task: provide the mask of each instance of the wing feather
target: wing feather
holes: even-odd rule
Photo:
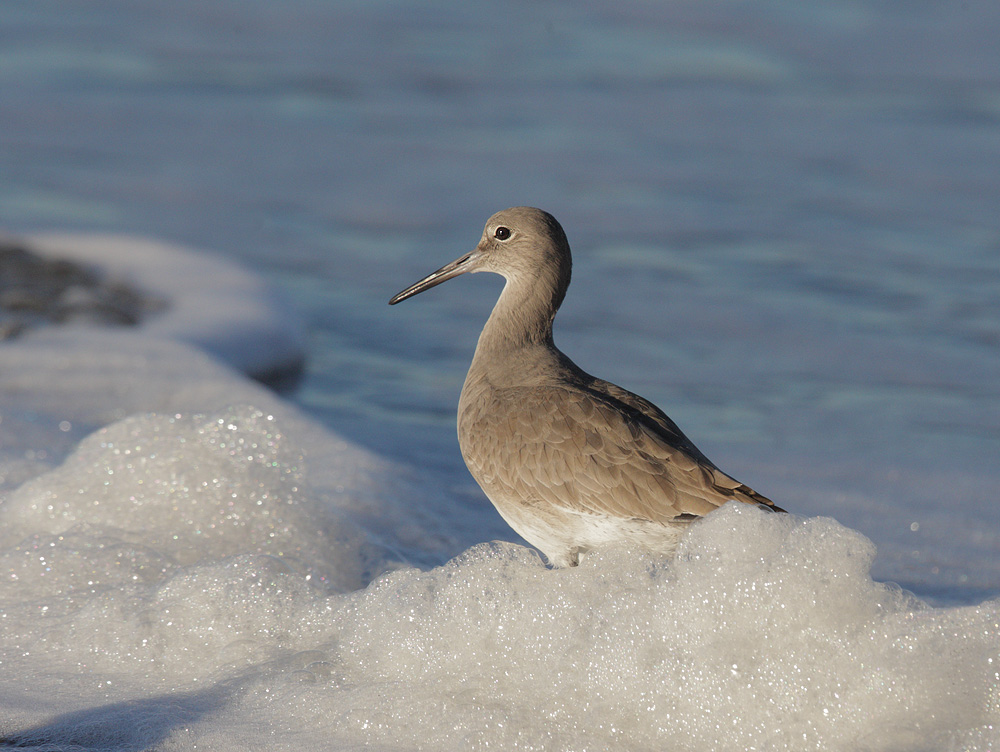
[[[527,504],[542,501],[580,513],[668,522],[682,516],[703,515],[732,499],[774,507],[770,501],[716,468],[664,413],[647,401],[607,382],[595,381],[588,390],[561,386],[499,389],[490,391],[490,405],[484,405],[462,430],[463,453],[472,472],[485,487],[494,483],[505,496],[522,499]]]

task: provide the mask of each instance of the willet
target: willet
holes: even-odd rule
[[[617,541],[634,542],[658,552],[672,553],[685,526],[731,500],[783,511],[768,499],[718,469],[681,431],[670,418],[650,402],[618,386],[587,374],[554,346],[552,323],[571,280],[571,252],[563,229],[552,215],[532,207],[515,207],[490,217],[477,248],[395,295],[388,303],[394,304],[465,272],[495,272],[507,282],[482,332],[458,404],[458,436],[463,457],[474,478],[508,524],[557,566],[575,566],[581,553]]]

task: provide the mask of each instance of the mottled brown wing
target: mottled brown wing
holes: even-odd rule
[[[653,424],[653,432],[664,443],[684,452],[698,463],[709,476],[712,484],[718,492],[726,496],[726,500],[733,500],[762,505],[779,512],[785,511],[766,497],[720,470],[687,438],[676,424],[661,410],[649,401],[610,382],[594,379],[590,389],[604,394],[640,413],[645,419]]]
[[[482,410],[463,435],[466,458],[474,475],[508,496],[529,503],[542,501],[578,512],[667,522],[686,515],[704,515],[734,497],[740,484],[717,470],[692,446],[674,426],[681,440],[673,443],[637,409],[605,393],[559,387],[536,387],[493,390],[489,409]]]

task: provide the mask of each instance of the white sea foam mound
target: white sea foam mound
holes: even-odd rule
[[[997,720],[998,602],[952,611],[930,609],[893,587],[872,582],[867,573],[875,550],[868,540],[828,519],[802,520],[731,505],[694,527],[673,562],[657,561],[637,551],[616,550],[590,557],[578,570],[547,571],[530,551],[511,545],[482,546],[430,573],[396,572],[354,598],[340,629],[334,664],[347,666],[350,685],[366,684],[344,721],[355,721],[369,740],[392,746],[404,726],[430,748],[629,749],[936,749],[989,746]],[[396,613],[398,618],[378,621],[378,613]],[[375,717],[361,708],[378,706]]]
[[[162,303],[163,310],[144,319],[140,325],[143,336],[187,343],[202,348],[232,367],[255,377],[271,377],[294,371],[302,364],[304,341],[298,317],[281,297],[259,276],[226,259],[161,241],[127,235],[38,233],[24,239],[31,250],[48,258],[61,259],[95,269],[103,278],[128,285]]]
[[[397,568],[367,534],[309,484],[309,468],[273,413],[237,408],[209,416],[148,415],[129,418],[92,435],[59,467],[10,493],[0,508],[4,578],[0,591],[4,671],[0,677],[0,731],[19,744],[72,745],[90,749],[348,749],[616,749],[837,750],[990,749],[1000,723],[1000,600],[966,608],[936,609],[868,576],[875,549],[866,538],[830,520],[771,514],[733,504],[692,527],[672,562],[622,548],[592,554],[576,569],[551,570],[529,549],[506,543],[483,544],[434,569]]]
[[[189,565],[246,554],[280,557],[288,566],[304,573],[321,572],[328,585],[339,590],[355,589],[366,582],[357,568],[364,532],[324,512],[304,488],[301,453],[289,452],[287,439],[276,426],[274,416],[251,408],[235,408],[214,416],[148,415],[129,418],[100,430],[83,441],[68,462],[43,477],[24,484],[0,507],[0,539],[24,551],[7,564],[11,575],[0,587],[22,585],[25,580],[36,593],[59,594],[147,580]],[[53,558],[66,553],[65,541],[74,540],[72,556],[97,557],[87,567],[53,566]],[[124,553],[144,560],[137,570],[118,561]],[[51,553],[36,557],[29,552],[48,549]]]

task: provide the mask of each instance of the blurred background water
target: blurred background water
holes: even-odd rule
[[[720,466],[797,512],[830,514],[878,539],[927,548],[940,507],[983,518],[984,535],[999,535],[995,493],[1000,467],[1000,5],[990,0],[955,3],[732,1],[592,3],[333,2],[34,0],[0,5],[0,228],[11,233],[40,229],[97,230],[156,236],[235,257],[274,280],[301,309],[309,332],[309,361],[293,400],[346,437],[402,461],[425,465],[453,493],[479,494],[463,467],[453,432],[457,397],[478,333],[501,287],[496,277],[463,278],[393,309],[385,303],[398,290],[473,247],[489,214],[518,203],[542,206],[561,219],[575,251],[574,283],[557,324],[557,342],[579,365],[659,403]],[[907,499],[885,506],[904,476]]]

